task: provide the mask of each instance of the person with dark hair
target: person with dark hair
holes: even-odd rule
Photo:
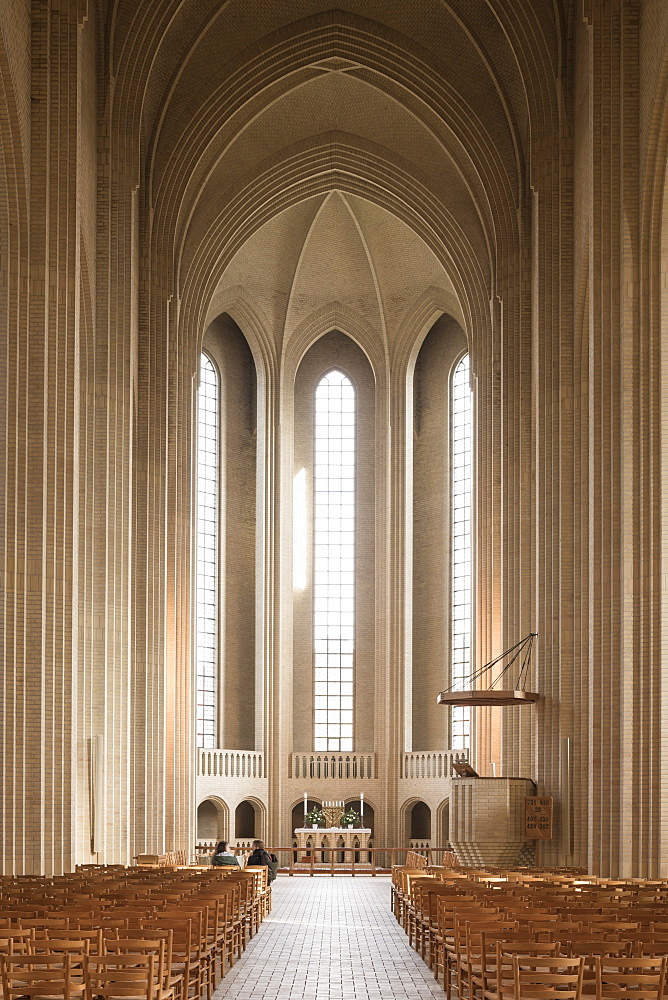
[[[276,877],[279,864],[277,857],[265,850],[264,843],[260,840],[254,840],[252,845],[254,850],[248,857],[246,861],[246,866],[264,866],[268,868],[268,881],[272,882]]]
[[[228,850],[228,841],[220,841],[216,847],[211,862],[213,866],[235,866],[240,867],[239,862],[236,856]]]

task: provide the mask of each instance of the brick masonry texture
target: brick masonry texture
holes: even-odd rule
[[[668,629],[668,193],[668,5],[662,0],[420,0],[351,0],[342,11],[317,0],[228,0],[5,0],[0,6],[0,702],[1,871],[58,872],[91,861],[126,862],[139,853],[193,848],[199,799],[216,796],[227,827],[239,801],[251,797],[270,839],[289,842],[292,812],[304,791],[353,800],[363,788],[353,779],[309,790],[288,775],[292,752],[310,748],[310,597],[292,589],[292,483],[297,461],[309,465],[309,378],[336,357],[349,366],[362,409],[358,511],[356,751],[376,754],[367,789],[379,839],[404,844],[412,802],[423,800],[432,810],[432,842],[445,838],[450,782],[402,772],[404,753],[447,750],[449,718],[434,703],[448,679],[448,367],[459,350],[469,349],[475,403],[474,664],[482,665],[532,630],[540,634],[531,685],[542,695],[534,709],[478,709],[471,757],[480,774],[528,778],[555,801],[555,839],[540,846],[543,863],[586,864],[592,872],[641,876],[668,875]],[[193,694],[194,416],[198,357],[206,342],[235,384],[226,397],[226,519],[220,750],[263,754],[253,780],[196,778]]]

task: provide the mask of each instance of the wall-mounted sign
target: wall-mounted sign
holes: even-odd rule
[[[525,796],[525,839],[552,839],[553,813],[553,798],[549,796]]]

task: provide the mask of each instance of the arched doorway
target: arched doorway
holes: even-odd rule
[[[236,807],[235,814],[235,840],[244,842],[251,841],[256,838],[256,811],[251,801],[244,800]]]
[[[422,844],[427,845],[431,838],[431,810],[427,804],[419,800],[413,804],[408,815],[409,825],[409,841],[413,844]]]
[[[437,842],[433,846],[443,847],[445,849],[449,848],[450,834],[450,826],[449,799],[445,799],[440,805],[437,810],[435,827],[435,838]]]
[[[196,829],[197,844],[208,845],[214,844],[219,840],[224,839],[227,835],[229,823],[229,809],[223,801],[212,798],[206,798],[197,806]]]

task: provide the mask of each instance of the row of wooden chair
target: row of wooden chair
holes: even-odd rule
[[[91,990],[104,970],[114,971],[108,989],[118,988],[118,997],[139,995],[151,1000],[209,1000],[225,970],[231,967],[272,907],[266,868],[221,868],[202,870],[174,869],[85,869],[65,878],[0,879],[0,955],[3,959],[3,1000],[19,996],[76,997]],[[123,983],[133,967],[130,959],[136,959],[146,991],[129,994]],[[148,975],[148,957],[152,962],[152,972]],[[45,969],[50,975],[40,978]]]
[[[34,955],[30,956],[0,955],[3,991],[6,1000],[38,999],[48,997],[61,997],[65,1000],[76,1000],[80,998],[107,1000],[129,997],[145,1000],[175,1000],[180,991],[170,985],[170,979],[159,959],[151,952],[118,955],[96,956],[85,955],[80,962],[68,953],[61,955]]]
[[[456,870],[432,867],[410,869],[404,865],[392,872],[392,905],[395,916],[450,997],[455,989],[460,1000],[505,1000],[535,996],[657,999],[666,996],[666,965],[668,953],[668,905],[664,919],[661,903],[668,900],[668,883],[647,885],[632,880],[602,884],[578,871],[510,871]],[[649,891],[654,894],[654,905],[643,910],[640,904]]]

